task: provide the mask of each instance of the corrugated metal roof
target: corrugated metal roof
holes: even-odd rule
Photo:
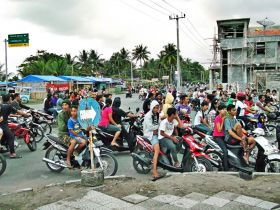
[[[67,81],[71,81],[84,82],[92,82],[92,80],[88,78],[84,77],[76,76],[60,76],[58,77]]]
[[[62,82],[65,81],[65,80],[55,76],[39,75],[30,75],[28,76],[27,76],[18,81],[19,82],[47,82],[58,81]]]

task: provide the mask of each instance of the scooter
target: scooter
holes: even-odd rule
[[[251,153],[250,158],[250,165],[248,166],[245,162],[243,158],[243,150],[242,146],[238,145],[231,145],[227,144],[228,154],[229,167],[234,168],[240,171],[249,175],[252,175],[253,171],[255,170],[259,172],[269,172],[280,173],[280,156],[279,151],[274,144],[272,144],[265,138],[262,136],[265,134],[264,130],[260,128],[256,128],[252,133],[256,142],[256,146]],[[220,163],[220,167],[219,170],[223,170],[222,165],[222,156],[224,155],[219,145],[214,142],[213,137],[202,133],[202,132],[197,133],[202,139],[201,143],[203,143],[206,145],[205,152],[213,159]]]
[[[209,162],[210,157],[206,154],[202,152],[203,148],[200,147],[191,140],[190,141],[191,135],[191,129],[185,129],[185,132],[181,131],[183,137],[179,139],[178,150],[183,144],[184,148],[183,156],[181,162],[181,166],[177,167],[173,166],[173,162],[169,151],[165,147],[161,147],[158,159],[158,166],[166,170],[174,172],[202,172],[211,171],[213,170],[210,160]],[[133,159],[133,164],[134,168],[137,172],[141,174],[145,174],[149,173],[152,167],[153,152],[153,147],[148,139],[142,136],[136,135],[136,146],[135,151],[131,154]]]
[[[56,172],[61,172],[66,168],[70,168],[65,163],[66,158],[68,150],[68,146],[61,142],[58,137],[47,134],[46,137],[46,141],[43,146],[44,146],[43,150],[46,150],[45,156],[43,159],[47,166],[50,170]],[[101,168],[104,172],[104,176],[111,176],[115,175],[118,169],[118,163],[112,151],[107,148],[103,147],[103,143],[97,140],[96,135],[97,134],[95,130],[92,131],[93,139],[93,144],[92,144],[94,164],[96,168]],[[91,167],[90,150],[90,144],[88,143],[86,147],[80,154],[76,156],[72,155],[70,162],[74,169],[82,169]]]

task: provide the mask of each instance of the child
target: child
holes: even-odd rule
[[[69,149],[68,147],[68,152],[66,162],[67,166],[71,167],[70,159],[76,145],[76,144],[80,144],[79,145],[76,150],[77,152],[77,153],[81,151],[83,149],[86,144],[86,138],[83,133],[83,132],[79,123],[77,120],[77,107],[72,107],[71,110],[71,116],[68,121],[67,126],[69,131],[69,135],[71,139]]]
[[[224,133],[223,129],[224,125],[224,121],[226,117],[227,111],[226,106],[223,104],[222,104],[218,106],[218,114],[214,121],[214,129],[213,133],[214,141],[219,145],[223,152],[223,163],[224,171],[228,171],[228,158],[227,156],[228,154],[225,141],[224,140]]]

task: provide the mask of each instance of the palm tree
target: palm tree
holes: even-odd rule
[[[132,52],[133,60],[136,60],[136,62],[140,61],[140,67],[142,68],[142,62],[144,62],[148,60],[149,58],[149,54],[151,53],[147,50],[147,46],[143,46],[141,43],[141,45],[135,46],[135,47]],[[141,80],[142,78],[142,69],[141,70]]]
[[[168,69],[169,69],[170,81],[171,84],[172,80],[173,70],[176,64],[177,60],[177,50],[175,45],[171,43],[169,43],[163,47],[163,49],[160,53],[159,58],[164,66]]]
[[[82,50],[82,53],[81,51],[78,57],[78,61],[79,69],[82,75],[92,76],[91,75],[91,68],[89,60],[89,54],[86,50]]]
[[[98,72],[99,74],[99,70],[103,67],[104,67],[104,59],[101,58],[101,54],[100,56],[97,51],[93,50],[90,50],[89,55],[89,60],[92,70],[92,74],[96,73]]]
[[[76,60],[77,58],[77,56],[72,57],[71,54],[65,54],[65,59],[69,69],[71,69],[71,76],[74,76],[72,75],[76,73],[74,72],[78,72],[77,69],[78,71],[77,64],[78,64]]]

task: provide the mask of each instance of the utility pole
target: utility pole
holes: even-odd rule
[[[133,88],[133,65],[132,60],[131,58],[130,63],[131,77],[131,85]]]
[[[177,82],[177,91],[181,89],[181,79],[182,81],[181,74],[180,60],[180,56],[179,39],[179,19],[185,18],[185,16],[187,15],[183,14],[180,16],[176,15],[172,16],[169,16],[169,19],[172,20],[176,20],[177,37],[177,75],[178,73]]]
[[[6,89],[6,93],[8,93],[8,69],[7,54],[7,44],[8,40],[6,39],[4,40],[5,44],[5,73],[6,77],[5,75]]]
[[[215,73],[217,68],[216,63],[217,65],[217,59],[218,45],[218,41],[216,37],[215,31],[215,27],[214,29],[213,46],[213,57],[212,64],[209,69],[209,77],[210,89],[211,91],[214,87],[215,83],[215,77],[216,79]],[[220,76],[221,78],[221,75]]]

